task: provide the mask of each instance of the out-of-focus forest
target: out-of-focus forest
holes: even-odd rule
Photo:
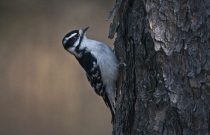
[[[63,48],[61,41],[64,35],[71,30],[83,27],[90,26],[87,36],[92,38],[100,40],[109,44],[113,42],[107,39],[109,24],[111,22],[105,21],[112,6],[113,0],[82,0],[78,1],[68,0],[15,0],[11,1],[7,0],[1,0],[0,3],[0,135],[104,135],[111,134],[111,122],[110,113],[106,107],[102,99],[94,93],[87,80],[83,70],[73,56],[66,52]]]

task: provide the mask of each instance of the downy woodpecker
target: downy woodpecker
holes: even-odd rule
[[[118,70],[119,62],[114,53],[112,49],[107,45],[101,42],[87,38],[86,35],[86,31],[87,31],[89,27],[88,27],[84,29],[74,30],[65,35],[62,41],[63,45],[64,48],[70,53],[75,56],[78,61],[83,68],[86,72],[86,74],[87,78],[91,85],[94,89],[97,94],[102,97],[108,107],[110,108],[112,116],[112,120],[113,120],[115,113],[115,109],[116,87],[116,83],[118,76]]]

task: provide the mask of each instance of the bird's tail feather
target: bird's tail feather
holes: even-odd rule
[[[108,107],[109,107],[111,112],[112,118],[111,122],[113,123],[113,121],[115,118],[114,119],[115,115],[115,111],[114,104],[110,102],[112,102],[108,97],[106,93],[103,97],[104,101],[107,106]]]

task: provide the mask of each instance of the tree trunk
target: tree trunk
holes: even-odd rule
[[[113,12],[113,21],[110,26],[109,38],[113,38],[114,34],[117,33],[115,41],[115,51],[119,58],[126,63],[126,74],[121,87],[121,94],[118,100],[115,119],[113,126],[113,135],[203,135],[208,135],[210,128],[210,16],[210,0],[121,0],[116,0]]]

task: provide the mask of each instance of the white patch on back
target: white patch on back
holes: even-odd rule
[[[80,48],[85,48],[93,54],[97,59],[97,63],[98,63],[101,70],[102,78],[104,85],[111,88],[106,88],[109,90],[106,92],[110,92],[111,93],[115,91],[112,89],[116,87],[114,85],[116,84],[111,84],[117,80],[118,72],[118,61],[116,57],[111,48],[103,43],[99,42],[94,40],[88,39],[84,36],[82,43]],[[113,86],[114,86],[114,87],[110,87]],[[86,47],[87,46],[89,47]]]

